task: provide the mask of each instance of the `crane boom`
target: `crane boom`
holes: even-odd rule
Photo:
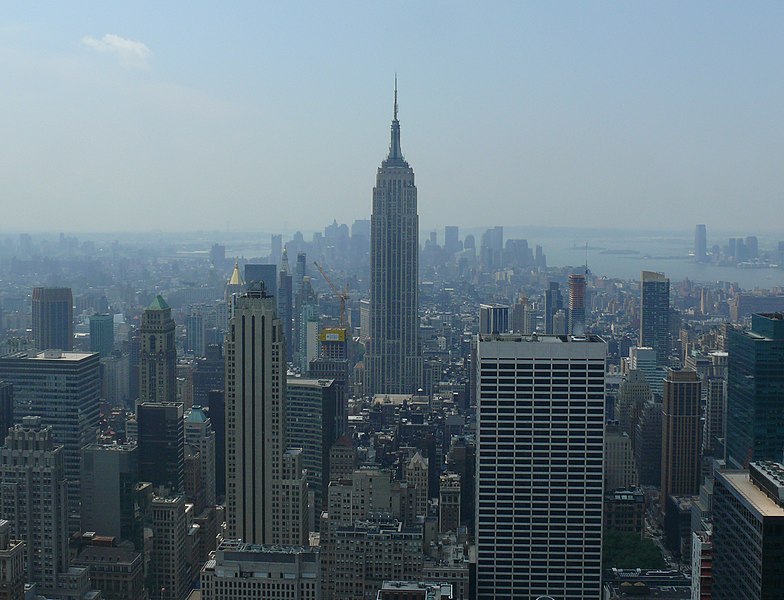
[[[322,266],[316,261],[312,264],[314,264],[325,280],[334,294],[340,301],[340,325],[343,329],[346,327],[346,320],[345,316],[346,308],[346,302],[349,296],[348,291],[348,286],[341,292],[328,276]]]

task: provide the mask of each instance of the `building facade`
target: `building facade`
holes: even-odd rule
[[[139,402],[175,402],[177,398],[176,369],[175,323],[171,316],[171,309],[159,294],[143,313],[140,331],[141,343],[139,361]]]
[[[456,532],[460,526],[461,522],[460,507],[461,509],[461,480],[460,475],[453,473],[448,473],[440,476],[439,495],[439,530],[441,533]]]
[[[726,421],[728,465],[743,467],[751,461],[764,460],[781,460],[784,449],[784,350],[784,317],[781,313],[753,314],[751,329],[747,331],[736,329],[730,330],[728,343],[729,347],[727,382],[727,410]]]
[[[735,600],[741,598],[760,600],[771,600],[780,598],[784,585],[784,571],[781,567],[781,549],[784,545],[784,469],[780,463],[759,463],[751,462],[748,471],[721,471],[716,473],[713,502],[713,575],[712,600]]]
[[[606,424],[605,439],[605,490],[609,492],[618,489],[628,489],[637,487],[639,480],[635,464],[633,449],[630,436],[614,421]]]
[[[204,498],[207,506],[215,506],[217,502],[216,495],[216,435],[212,428],[211,420],[207,413],[200,406],[195,406],[185,412],[184,429],[185,443],[194,449],[198,449],[200,456],[200,466],[201,482],[204,492]]]
[[[32,293],[32,329],[34,344],[37,350],[58,349],[64,351],[72,351],[74,334],[73,321],[73,296],[70,288],[53,288],[35,287]]]
[[[548,288],[545,292],[544,305],[544,325],[546,334],[555,334],[553,320],[556,313],[564,308],[563,303],[563,297],[557,282],[549,282]]]
[[[569,287],[569,296],[568,333],[580,336],[584,335],[586,326],[586,278],[584,274],[570,274],[568,279]]]
[[[90,351],[98,353],[103,358],[110,356],[114,348],[114,319],[112,314],[95,314],[90,316],[89,320],[90,330]]]
[[[138,433],[139,465],[140,480],[152,483],[154,487],[165,490],[164,494],[179,494],[184,490],[184,411],[182,403],[168,402],[145,402],[138,405],[137,411]]]
[[[72,563],[73,566],[89,568],[90,578],[92,586],[101,592],[103,600],[144,600],[148,598],[147,591],[144,585],[144,560],[142,554],[125,547],[119,547],[100,545],[90,545],[83,549]]]
[[[378,168],[373,195],[371,225],[370,318],[370,347],[365,360],[369,385],[364,394],[391,393],[415,393],[422,382],[423,364],[419,342],[418,285],[419,246],[418,242],[419,222],[417,211],[417,193],[413,170],[405,160],[401,151],[397,103],[396,89],[389,155]]]
[[[11,532],[11,523],[4,519],[0,519],[0,600],[20,600],[24,599],[25,569],[25,545],[23,541],[12,537]]]
[[[154,600],[184,600],[190,588],[188,541],[188,527],[185,497],[180,495],[169,497],[154,497],[150,508],[151,516],[150,523],[153,534],[151,558],[151,573],[152,577],[151,596]]]
[[[523,600],[548,595],[555,598],[594,599],[600,597],[604,442],[605,343],[597,337],[493,335],[477,337],[477,553],[476,600],[500,599]]]
[[[92,444],[84,448],[82,452],[81,489],[81,531],[92,532],[102,536],[110,536],[140,544],[143,536],[141,520],[137,518],[135,507],[135,488],[139,481],[138,450],[135,441],[124,444]]]
[[[697,262],[707,262],[707,241],[706,224],[697,224],[695,228],[694,255]]]
[[[698,493],[702,477],[700,466],[702,429],[701,382],[695,371],[668,369],[664,383],[664,396],[662,405],[661,498],[663,508],[669,495],[690,496]]]
[[[32,356],[17,355],[0,359],[0,378],[12,382],[14,386],[14,419],[18,424],[25,416],[40,416],[42,425],[51,427],[54,442],[63,446],[65,476],[68,481],[69,530],[74,533],[80,529],[80,493],[81,451],[84,446],[95,442],[99,419],[100,383],[100,364],[98,354],[48,350]]]
[[[510,332],[509,311],[509,306],[498,304],[480,304],[479,333],[488,334],[499,334]]]
[[[308,490],[314,494],[315,508],[316,514],[320,514],[323,506],[323,500],[330,477],[330,450],[342,432],[342,414],[336,382],[330,379],[309,379],[291,377],[287,379],[287,399],[286,430],[287,442],[290,447],[302,448],[303,467],[307,473]]]
[[[669,313],[670,299],[670,281],[663,274],[649,271],[643,271],[641,277],[641,301],[639,346],[655,348],[656,356],[657,366],[667,366],[671,343],[670,338],[670,317]]]
[[[200,576],[202,600],[278,600],[284,598],[288,600],[320,600],[322,596],[319,558],[317,549],[298,546],[273,546],[255,545],[227,539],[219,547],[212,558],[204,564]]]
[[[334,596],[325,596],[325,600],[363,600],[373,597],[382,586],[385,580],[401,580],[416,581],[420,580],[424,561],[422,550],[422,529],[414,527],[407,528],[395,520],[382,519],[370,521],[356,521],[353,525],[338,528],[335,534],[335,563],[333,567]]]
[[[5,441],[5,447],[0,448],[0,504],[2,515],[10,524],[10,537],[25,542],[26,581],[37,583],[45,594],[57,591],[60,576],[68,571],[68,555],[67,498],[63,447],[55,444],[52,427],[43,425],[40,417],[25,417],[22,424],[11,429]]]
[[[252,289],[235,298],[235,308],[225,340],[226,380],[226,510],[228,538],[256,544],[304,544],[307,539],[307,486],[301,463],[301,452],[288,452],[286,445],[286,388],[285,345],[282,325],[276,314],[276,301],[259,288]]]
[[[4,439],[8,431],[14,424],[14,403],[13,384],[9,382],[0,380],[0,439]]]

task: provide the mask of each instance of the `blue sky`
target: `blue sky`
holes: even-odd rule
[[[0,163],[2,230],[307,230],[368,216],[375,169],[387,151],[394,72],[399,75],[403,151],[416,171],[422,229],[454,224],[691,229],[696,222],[742,235],[780,230],[784,182],[784,47],[782,3],[678,2],[495,2],[482,5],[457,2],[317,3],[53,2],[7,4],[0,17],[0,108],[2,112]]]

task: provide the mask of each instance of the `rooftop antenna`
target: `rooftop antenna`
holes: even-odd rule
[[[397,89],[397,75],[395,72],[394,83],[394,120],[397,121],[398,119],[398,112]]]

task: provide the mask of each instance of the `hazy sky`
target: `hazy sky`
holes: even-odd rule
[[[784,188],[784,3],[780,2],[423,2],[217,2],[27,2],[4,5],[0,19],[0,230],[88,231],[160,229],[307,230],[368,217],[375,171],[388,149],[394,72],[398,72],[403,151],[416,173],[422,227],[492,224],[690,229],[697,222],[743,234],[781,230]]]

